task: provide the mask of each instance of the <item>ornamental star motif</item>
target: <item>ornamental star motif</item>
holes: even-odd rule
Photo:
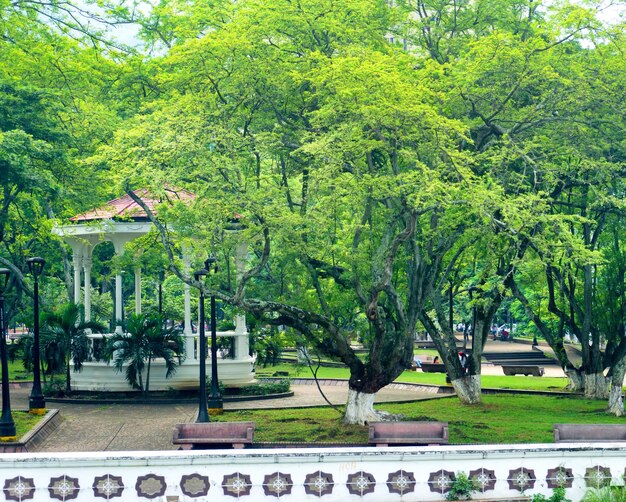
[[[319,491],[322,491],[327,487],[328,483],[326,479],[320,475],[315,479],[313,484],[315,488]]]
[[[246,483],[243,479],[239,478],[235,478],[232,482],[231,486],[232,490],[238,493],[246,489]]]

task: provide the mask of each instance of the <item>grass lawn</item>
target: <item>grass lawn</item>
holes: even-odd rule
[[[567,378],[511,376],[501,376],[483,375],[481,378],[482,386],[486,388],[518,389],[533,390],[564,391],[567,384]],[[272,377],[277,372],[288,372],[290,378],[300,377],[305,378],[311,378],[312,374],[308,367],[288,364],[281,364],[274,366],[269,366],[265,368],[257,367],[256,372],[257,378]],[[439,373],[429,373],[406,371],[395,381],[436,385],[445,385],[445,374]],[[334,368],[320,367],[317,376],[321,378],[349,379],[349,370],[345,368]]]
[[[483,396],[483,404],[470,406],[462,405],[456,397],[444,398],[400,404],[380,404],[377,408],[403,416],[403,420],[440,420],[449,422],[449,438],[451,443],[462,444],[480,444],[493,443],[497,444],[518,443],[553,442],[552,426],[556,423],[623,423],[623,419],[605,413],[606,402],[573,397],[554,397],[494,394]],[[337,412],[329,408],[261,410],[227,412],[215,418],[219,421],[233,421],[248,420],[256,422],[255,440],[262,442],[348,442],[367,443],[367,427],[342,425]]]
[[[43,417],[39,415],[33,415],[25,411],[18,411],[12,410],[12,416],[15,423],[16,429],[16,435],[18,439],[20,438],[30,431]]]
[[[21,360],[16,360],[12,362],[10,360],[8,365],[9,375],[9,381],[17,381],[32,380],[32,373],[24,369],[23,365]]]

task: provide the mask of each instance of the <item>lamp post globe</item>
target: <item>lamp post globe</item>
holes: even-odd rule
[[[219,387],[217,356],[217,341],[216,318],[216,302],[215,295],[211,293],[211,387],[208,402],[209,413],[218,414],[223,413],[223,399]],[[205,262],[205,270],[216,273],[218,270],[216,257],[210,256]]]
[[[8,375],[8,368],[6,344],[7,328],[6,324],[4,300],[4,294],[7,288],[9,278],[11,273],[9,269],[4,268],[0,268],[0,355],[2,367],[1,371],[2,381],[2,413],[0,419],[0,440],[7,441],[11,441],[16,440],[16,428],[12,417],[10,405],[10,397]]]
[[[45,400],[42,392],[40,370],[40,347],[39,324],[39,280],[46,262],[42,257],[33,257],[26,260],[30,271],[34,279],[34,312],[33,335],[33,384],[29,400],[29,412],[33,414],[45,414]]]
[[[207,403],[206,380],[206,348],[205,325],[205,311],[204,304],[205,298],[202,283],[199,287],[200,296],[199,301],[199,338],[198,342],[199,346],[198,354],[199,362],[199,405],[196,423],[203,423],[210,422]],[[194,272],[194,278],[198,283],[209,273],[205,268]]]

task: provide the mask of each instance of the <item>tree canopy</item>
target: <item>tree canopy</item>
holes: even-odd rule
[[[127,190],[147,187],[157,194],[168,184],[190,189],[198,196],[191,206],[173,204],[152,215],[171,270],[187,283],[196,285],[179,260],[183,245],[200,264],[209,250],[225,264],[211,292],[265,324],[286,326],[300,334],[302,343],[346,364],[351,372],[347,422],[363,422],[373,417],[372,396],[411,363],[416,330],[425,330],[432,338],[460,399],[469,403],[480,401],[480,358],[497,313],[517,301],[519,314],[549,343],[574,385],[597,398],[621,386],[626,366],[623,233],[624,187],[624,117],[621,108],[625,77],[623,24],[601,21],[599,2],[556,2],[545,5],[529,0],[504,1],[262,0],[199,2],[161,1],[158,5],[116,6],[101,2],[82,18],[97,16],[102,27],[135,22],[142,43],[132,50],[79,22],[80,6],[53,3],[44,11],[26,0],[3,7],[1,55],[12,62],[0,71],[0,227],[1,261],[14,264],[25,292],[23,256],[36,250],[63,264],[51,273],[72,290],[65,248],[48,240],[51,223]],[[467,368],[460,362],[453,320],[471,322],[475,339]],[[569,335],[581,341],[582,365],[570,362],[562,345]],[[237,277],[234,264],[244,245],[246,270]],[[621,394],[612,393],[612,411],[622,412]],[[364,360],[353,349],[357,341],[368,349]]]

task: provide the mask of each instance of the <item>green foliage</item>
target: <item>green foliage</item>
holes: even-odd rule
[[[582,340],[582,372],[608,374],[616,386],[622,383],[626,353],[624,341],[624,193],[623,88],[624,25],[601,23],[594,2],[403,0],[272,0],[162,1],[138,10],[105,0],[96,3],[105,23],[138,22],[145,47],[124,51],[89,23],[91,7],[53,0],[44,5],[18,0],[0,3],[0,235],[0,264],[15,266],[16,278],[10,313],[28,319],[31,279],[24,276],[24,257],[39,253],[48,259],[44,303],[50,307],[63,303],[71,289],[69,250],[50,238],[52,224],[118,195],[122,185],[149,186],[157,194],[167,182],[187,188],[199,195],[192,204],[158,208],[174,257],[170,266],[184,268],[179,257],[183,245],[197,264],[213,251],[224,265],[213,286],[224,299],[265,324],[288,326],[301,333],[309,347],[351,368],[353,385],[372,392],[396,378],[411,360],[412,340],[418,321],[430,332],[452,377],[463,377],[447,315],[466,320],[476,312],[478,332],[470,370],[477,373],[486,331],[500,308],[514,313],[524,331],[543,336],[572,375],[577,369],[562,346],[566,330]],[[146,308],[155,309],[155,273],[168,263],[156,234],[129,245],[125,254],[112,260],[112,247],[98,246],[94,255],[93,302],[102,319],[111,319],[112,272],[141,265],[145,275]],[[171,275],[164,283],[164,314],[175,321],[183,315],[183,282]],[[249,245],[245,288],[236,293],[242,277],[235,272],[234,255],[238,241]],[[259,364],[272,364],[282,348],[280,340],[258,340]],[[47,371],[63,367],[63,348],[51,341],[45,345]],[[362,360],[350,346],[358,337],[370,350]],[[242,225],[232,233],[233,214]]]
[[[542,494],[536,494],[531,498],[532,502],[571,502],[566,496],[565,489],[562,487],[558,487],[553,490],[552,496],[548,497]]]
[[[242,395],[264,395],[284,393],[290,390],[290,380],[281,380],[274,382],[262,382],[257,384],[240,387],[239,390]]]
[[[42,319],[43,323],[40,340],[40,350],[47,363],[49,373],[58,371],[61,364],[65,371],[65,394],[71,394],[71,385],[70,362],[73,363],[74,371],[78,373],[82,368],[82,363],[89,357],[90,347],[88,336],[89,332],[100,333],[105,329],[99,322],[85,320],[82,306],[73,303],[69,303],[61,306],[53,312],[44,314]],[[30,355],[30,351],[25,348],[25,353]]]
[[[132,314],[126,324],[124,333],[116,333],[107,339],[106,355],[113,360],[113,364],[118,372],[125,371],[125,376],[129,385],[147,395],[149,387],[151,364],[154,359],[161,358],[165,364],[165,377],[170,378],[174,373],[184,354],[184,342],[182,338],[175,330],[165,327],[164,318],[158,315],[150,316]]]
[[[63,397],[66,395],[64,382],[52,379],[45,382],[42,389],[44,396],[51,397]]]
[[[250,339],[252,343],[251,348],[257,355],[256,365],[264,368],[268,366],[275,366],[281,356],[282,352],[286,345],[286,342],[284,334],[273,329],[269,329],[263,328],[251,334]]]
[[[446,495],[446,500],[467,500],[471,498],[472,493],[479,490],[480,488],[477,482],[469,477],[465,472],[458,472],[450,486],[450,489]]]
[[[623,486],[608,486],[595,489],[589,489],[585,494],[581,502],[626,502],[626,488]]]

